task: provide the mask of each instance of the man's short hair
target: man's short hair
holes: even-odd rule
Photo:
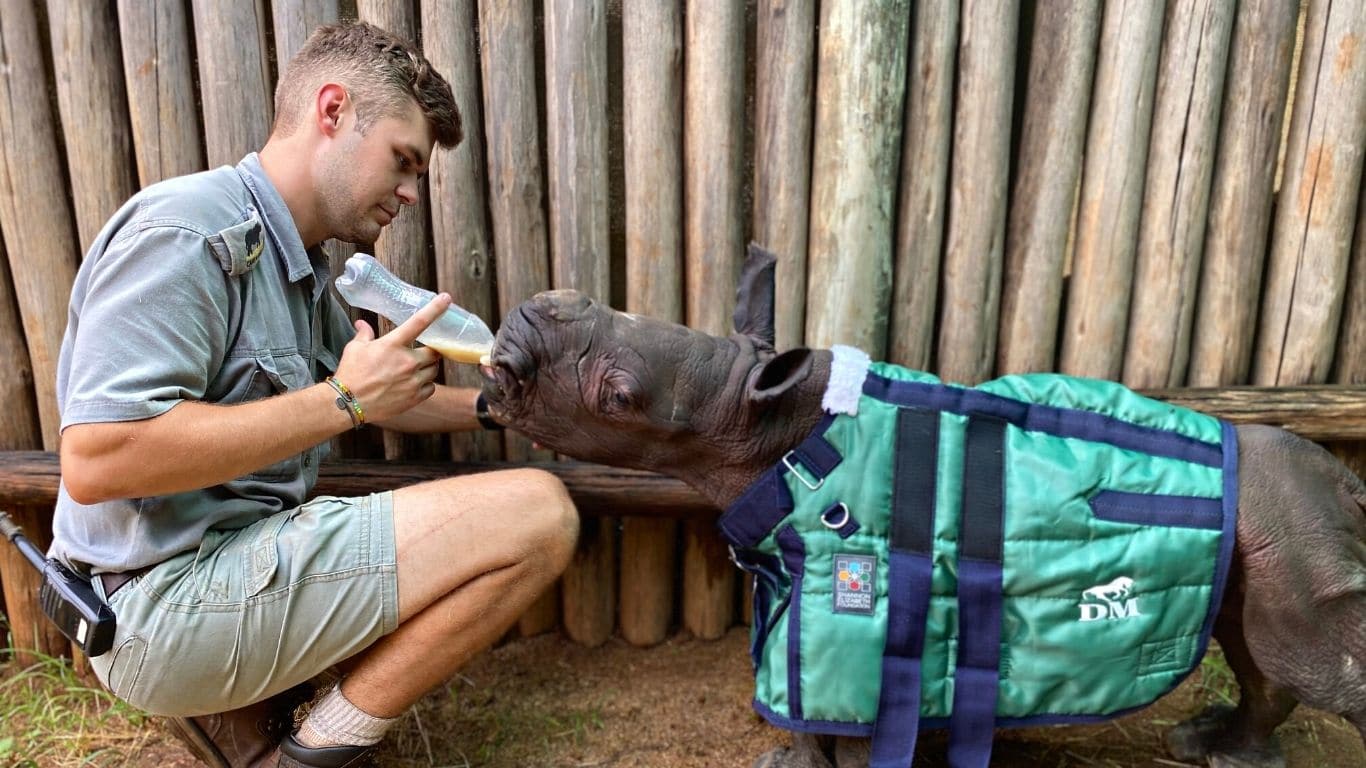
[[[272,132],[282,135],[292,135],[311,108],[310,101],[320,86],[328,82],[337,82],[346,88],[355,107],[358,131],[362,134],[379,119],[404,115],[410,101],[415,101],[426,118],[439,145],[455,147],[462,139],[461,117],[448,82],[410,43],[372,24],[357,21],[325,25],[318,28],[282,71],[275,93],[275,124]]]

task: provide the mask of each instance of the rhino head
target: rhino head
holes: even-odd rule
[[[482,367],[484,393],[494,418],[555,451],[585,461],[665,473],[685,481],[719,506],[724,506],[813,429],[820,417],[820,399],[829,374],[830,352],[798,348],[778,354],[774,348],[774,255],[751,245],[740,280],[733,335],[718,337],[662,320],[619,312],[574,290],[543,291],[510,311],[497,334],[489,365]]]

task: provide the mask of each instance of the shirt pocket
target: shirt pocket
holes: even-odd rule
[[[254,369],[249,378],[243,402],[284,394],[310,386],[313,382],[308,372],[308,363],[294,351],[284,352],[262,351],[253,357]],[[275,479],[294,478],[301,474],[301,461],[304,454],[300,453],[251,473],[249,477],[261,479]]]

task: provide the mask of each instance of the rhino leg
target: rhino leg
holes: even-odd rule
[[[793,742],[791,747],[775,749],[762,755],[753,763],[752,768],[833,768],[822,746],[823,737],[800,733],[793,733]]]
[[[1231,578],[1229,593],[1215,625],[1215,635],[1224,651],[1225,657],[1237,680],[1241,693],[1237,708],[1215,705],[1173,729],[1167,736],[1167,749],[1180,761],[1204,763],[1221,768],[1282,768],[1285,764],[1283,753],[1273,731],[1286,719],[1298,702],[1290,691],[1267,678],[1254,662],[1244,637],[1242,624],[1238,617],[1242,600],[1236,595],[1239,585]]]
[[[868,768],[871,751],[871,739],[866,737],[837,737],[835,751],[835,768]]]

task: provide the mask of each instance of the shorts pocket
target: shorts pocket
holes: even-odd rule
[[[279,567],[278,539],[281,529],[293,517],[293,513],[279,513],[260,522],[261,530],[244,546],[243,559],[243,576],[244,598],[251,598],[263,591],[272,581]]]
[[[140,703],[135,699],[138,684],[146,657],[147,643],[143,638],[137,635],[130,635],[111,652],[112,657],[105,673],[105,684],[116,697],[135,706]]]

